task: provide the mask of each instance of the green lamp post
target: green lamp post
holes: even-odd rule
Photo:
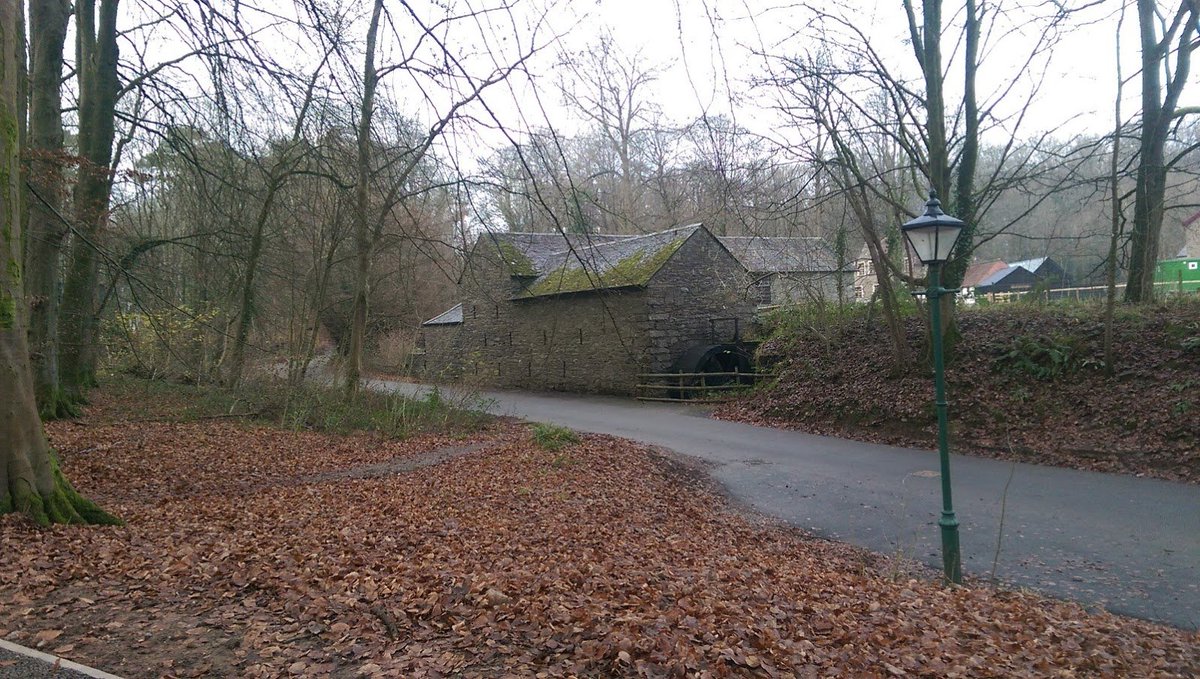
[[[949,459],[948,424],[939,298],[948,294],[952,295],[958,291],[941,287],[941,266],[948,260],[964,226],[964,222],[943,212],[935,190],[931,190],[925,213],[903,224],[901,228],[913,251],[929,269],[926,294],[931,312],[931,330],[935,388],[943,508],[939,524],[941,531],[943,565],[946,581],[960,584],[962,579],[958,524],[953,508]]]

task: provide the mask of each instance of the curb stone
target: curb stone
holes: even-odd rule
[[[123,679],[118,676],[79,664],[75,662],[0,639],[0,663],[15,661],[15,664],[0,664],[0,678],[27,679],[50,677],[72,679],[82,677],[90,679]]]

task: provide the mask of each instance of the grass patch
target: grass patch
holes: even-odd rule
[[[535,443],[547,451],[556,452],[565,447],[579,442],[579,436],[571,429],[551,424],[540,423],[533,426],[532,433]]]
[[[420,399],[394,394],[363,391],[349,399],[342,390],[312,385],[292,389],[279,384],[249,384],[236,390],[213,386],[200,386],[118,376],[106,382],[100,397],[136,406],[121,411],[142,414],[134,420],[149,421],[155,420],[183,422],[224,418],[266,423],[294,430],[311,430],[329,433],[374,432],[390,438],[405,438],[422,433],[443,433],[463,435],[479,430],[493,418],[483,411],[486,404],[479,398],[469,396],[451,398],[436,388]]]

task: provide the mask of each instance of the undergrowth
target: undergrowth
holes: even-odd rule
[[[533,439],[539,446],[548,451],[556,452],[569,445],[579,443],[579,437],[574,431],[568,428],[551,424],[539,423],[534,426],[532,430]]]
[[[450,397],[436,388],[420,399],[395,394],[362,391],[350,398],[341,390],[315,385],[292,388],[276,383],[248,384],[235,390],[214,386],[200,386],[114,375],[105,384],[104,394],[111,399],[137,401],[144,420],[189,421],[224,418],[261,422],[296,430],[309,430],[341,434],[360,431],[375,432],[390,438],[402,438],[423,433],[467,434],[480,429],[492,418],[484,412],[486,404],[474,395]]]

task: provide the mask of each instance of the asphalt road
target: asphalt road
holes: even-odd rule
[[[1032,589],[1052,596],[1189,629],[1200,628],[1200,487],[1186,484],[953,455],[951,469],[966,575],[989,578],[994,573],[1006,585]],[[611,397],[513,392],[480,393],[493,413],[552,423],[587,432],[605,433],[660,446],[717,463],[712,473],[738,501],[816,534],[858,545],[883,554],[906,557],[940,568],[940,480],[936,453],[846,440],[710,419],[705,409],[686,405],[644,403]],[[419,395],[430,387],[402,382],[374,380],[370,387]]]
[[[0,679],[121,679],[114,675],[69,661],[25,647],[0,640]]]

